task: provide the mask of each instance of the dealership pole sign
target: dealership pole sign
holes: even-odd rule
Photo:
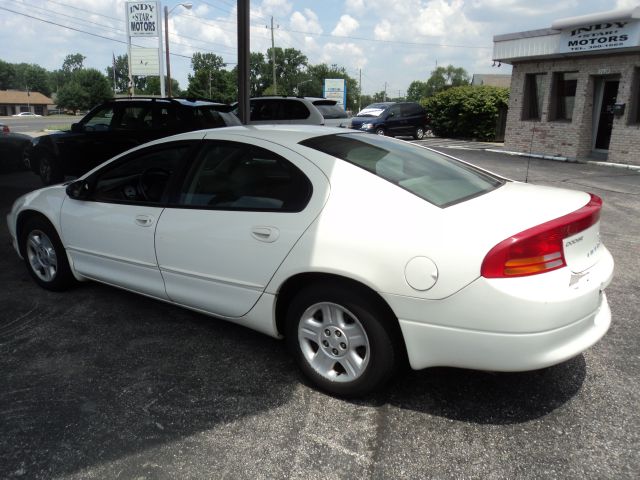
[[[581,52],[594,51],[617,48],[632,47],[640,46],[640,21],[623,20],[618,21],[603,22],[562,30],[560,41],[559,53]]]
[[[158,2],[128,2],[127,7],[129,33],[131,37],[145,36],[156,37],[159,35],[159,27],[160,23]]]
[[[336,101],[341,107],[346,109],[346,79],[325,79],[323,89],[323,96],[328,99],[332,99]]]
[[[164,66],[163,57],[160,6],[160,2],[154,1],[130,1],[125,3],[129,66],[131,94],[133,94],[133,76],[160,76],[161,95],[165,92]],[[157,38],[157,47],[149,44],[132,46],[132,37],[138,42],[146,43],[150,39]]]

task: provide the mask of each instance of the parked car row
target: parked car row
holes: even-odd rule
[[[237,105],[231,106],[206,100],[166,98],[121,98],[108,101],[94,108],[68,131],[35,137],[24,155],[26,164],[34,173],[38,174],[45,185],[61,182],[67,176],[79,176],[108,159],[128,149],[155,139],[183,132],[218,127],[240,125],[237,115]],[[347,113],[335,100],[311,97],[270,96],[250,99],[250,124],[303,124],[345,127],[388,136],[405,135],[420,139],[429,131],[427,115],[420,105],[411,102],[375,104],[366,108],[355,117],[349,120]]]

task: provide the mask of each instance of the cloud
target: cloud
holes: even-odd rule
[[[320,63],[332,64],[336,64],[345,68],[350,76],[356,78],[357,69],[364,68],[368,61],[367,56],[362,48],[356,44],[352,43],[338,43],[330,42],[324,45]]]
[[[374,31],[374,35],[377,40],[391,40],[393,37],[392,31],[392,26],[388,20],[384,19],[375,26]]]
[[[293,10],[292,3],[286,0],[264,0],[261,5],[260,9],[264,14],[269,15],[287,15]]]
[[[364,14],[366,10],[364,0],[345,0],[345,10],[350,13],[357,14],[355,15],[360,15]]]
[[[618,9],[623,9],[630,8],[638,6],[638,0],[617,0],[616,3],[615,8]]]
[[[308,33],[322,33],[323,31],[316,13],[306,7],[303,13],[297,11],[293,13],[290,19],[290,25],[293,30]]]
[[[346,36],[350,35],[359,28],[359,22],[348,14],[344,14],[346,15],[342,15],[338,23],[332,32],[331,31],[332,35],[342,36]]]

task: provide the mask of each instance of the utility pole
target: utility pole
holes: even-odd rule
[[[358,112],[360,112],[361,108],[362,87],[362,71],[360,67],[359,72],[359,88],[358,107]]]
[[[274,28],[273,15],[271,18],[271,30],[272,52],[272,63],[273,79],[274,95],[277,95],[276,71],[276,56],[275,52],[274,33]]]
[[[386,102],[387,100],[387,83],[385,80],[384,88],[383,101]]]

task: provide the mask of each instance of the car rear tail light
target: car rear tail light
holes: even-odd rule
[[[2,132],[5,133],[10,133],[10,130],[8,126],[7,125],[3,125],[2,128]]]
[[[481,275],[486,278],[506,278],[532,275],[552,271],[566,266],[563,244],[565,238],[572,236],[594,225],[599,219],[602,202],[601,198],[591,193],[591,199],[585,206],[569,214],[534,227],[512,236],[493,247],[486,256],[481,267]]]

